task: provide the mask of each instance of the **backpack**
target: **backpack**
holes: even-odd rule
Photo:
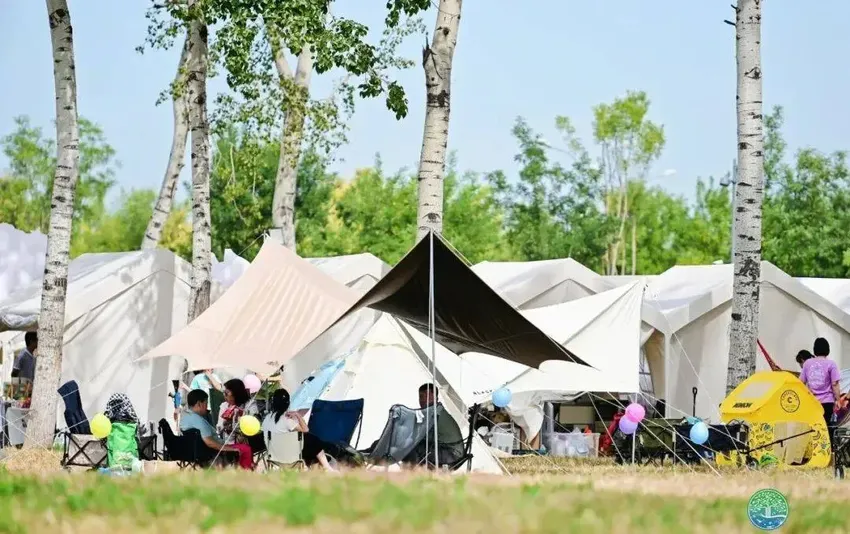
[[[137,426],[135,423],[113,423],[111,432],[107,438],[107,451],[108,465],[110,468],[119,467],[130,469],[132,468],[133,461],[139,459],[138,445],[136,440]]]

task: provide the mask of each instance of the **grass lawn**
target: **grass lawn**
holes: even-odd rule
[[[162,474],[115,479],[92,473],[60,474],[38,477],[0,473],[0,532],[17,534],[31,532],[154,532],[158,533],[221,532],[261,533],[278,531],[338,533],[475,532],[501,533],[528,532],[553,532],[608,533],[757,532],[747,519],[746,502],[754,490],[774,486],[787,495],[792,512],[781,532],[847,532],[850,521],[850,482],[833,481],[828,472],[783,471],[752,473],[737,471],[718,474],[705,470],[642,468],[638,469],[537,458],[508,461],[508,467],[517,475],[506,477],[458,477],[400,473],[364,472],[341,474],[283,472],[263,474],[230,471]]]

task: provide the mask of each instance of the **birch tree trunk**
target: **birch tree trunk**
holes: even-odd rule
[[[197,13],[191,20],[189,29],[187,94],[191,135],[192,197],[193,232],[192,275],[188,318],[190,322],[208,308],[210,301],[211,279],[211,234],[209,178],[210,170],[210,149],[206,86],[208,51],[208,32],[206,23]],[[189,7],[193,8],[198,0],[190,0]]]
[[[281,245],[296,251],[295,205],[297,186],[297,169],[301,151],[306,109],[309,96],[309,89],[313,65],[313,56],[309,47],[305,47],[299,55],[294,76],[284,54],[285,47],[277,43],[271,43],[275,54],[275,66],[286,94],[285,101],[286,108],[280,142],[280,152],[273,197],[272,212],[273,235],[280,239]]]
[[[53,52],[57,139],[57,161],[54,178],[39,322],[39,343],[33,394],[25,444],[26,448],[51,447],[56,424],[57,392],[61,375],[65,309],[70,244],[75,196],[79,173],[79,136],[72,23],[66,0],[46,0]]]
[[[762,84],[760,51],[761,29],[761,0],[739,0],[736,10],[737,103],[738,167],[735,192],[736,209],[734,223],[734,272],[729,361],[727,379],[727,394],[755,371],[759,317],[760,275],[762,231],[763,165],[764,164],[763,143]]]
[[[189,127],[185,81],[189,46],[189,39],[187,35],[180,58],[172,89],[174,124],[171,150],[163,182],[141,245],[142,250],[156,248],[161,238],[163,227],[170,213],[173,204],[174,192],[185,162],[186,145]]]
[[[423,49],[423,67],[425,72],[426,94],[426,110],[423,139],[418,174],[418,187],[417,240],[422,238],[431,230],[441,234],[443,219],[443,183],[450,114],[452,62],[457,40],[463,0],[440,0],[438,10],[436,24],[431,45]]]

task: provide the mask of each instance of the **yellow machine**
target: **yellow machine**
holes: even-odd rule
[[[814,468],[827,467],[830,461],[831,449],[822,406],[803,383],[793,374],[783,371],[762,371],[756,373],[733,390],[720,405],[721,419],[725,425],[733,421],[744,421],[749,427],[749,446],[752,458],[759,462],[766,453],[775,456],[780,465],[803,465]],[[718,464],[734,464],[739,462],[738,453],[717,457]],[[784,441],[771,446],[761,447],[784,439]]]

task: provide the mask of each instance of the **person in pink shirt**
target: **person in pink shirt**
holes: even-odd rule
[[[837,364],[833,361],[828,359],[830,349],[828,341],[823,338],[816,338],[813,348],[814,358],[804,361],[799,379],[803,382],[822,405],[824,410],[824,417],[828,427],[836,406],[836,401],[840,398],[839,381],[840,375]]]

